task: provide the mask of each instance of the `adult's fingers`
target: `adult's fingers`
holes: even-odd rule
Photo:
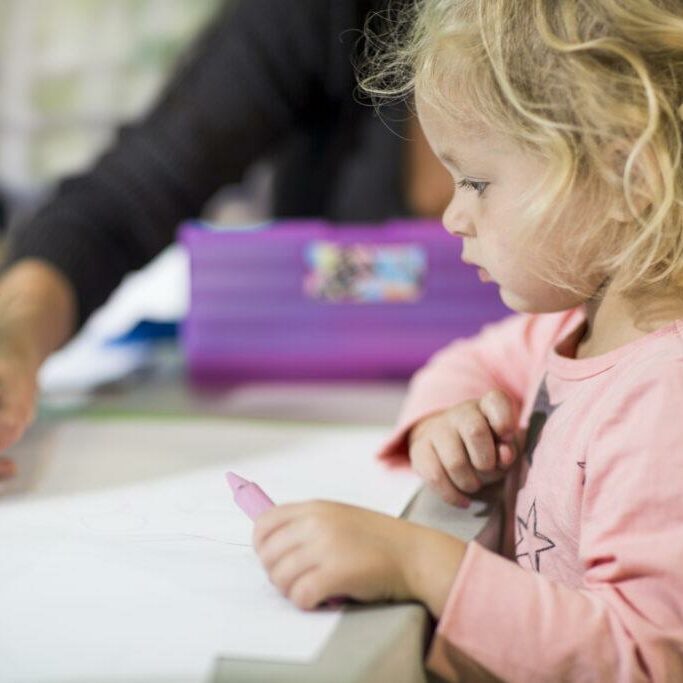
[[[8,479],[12,477],[16,474],[16,466],[14,462],[10,459],[5,457],[0,457],[0,480],[4,480]]]
[[[23,434],[35,417],[35,407],[36,387],[35,382],[28,378],[14,375],[5,376],[2,372],[7,370],[0,363],[0,451],[7,449],[20,439]]]

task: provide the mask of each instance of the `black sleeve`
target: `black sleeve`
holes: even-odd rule
[[[102,303],[129,270],[140,268],[173,240],[178,222],[199,212],[206,201],[224,183],[239,180],[249,164],[272,149],[293,127],[304,126],[314,98],[334,98],[345,88],[352,97],[352,73],[349,48],[340,37],[346,28],[358,28],[357,3],[338,0],[243,0],[227,6],[184,59],[153,111],[138,123],[122,128],[115,143],[88,173],[63,181],[47,204],[30,221],[11,230],[5,266],[24,258],[37,258],[55,265],[73,283],[78,297],[80,324]]]

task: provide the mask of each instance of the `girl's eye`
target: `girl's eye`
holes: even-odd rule
[[[464,189],[477,191],[478,195],[482,197],[484,190],[488,187],[489,183],[484,181],[478,181],[467,179],[463,179],[457,182],[457,186]]]

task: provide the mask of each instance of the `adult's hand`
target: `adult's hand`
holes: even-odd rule
[[[19,440],[34,417],[37,394],[37,374],[42,363],[49,354],[63,344],[73,333],[76,317],[76,298],[72,286],[62,274],[49,264],[34,259],[19,262],[6,271],[0,280],[0,454]],[[15,464],[8,458],[0,455],[0,479],[11,477],[15,471]]]

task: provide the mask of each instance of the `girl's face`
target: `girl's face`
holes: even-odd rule
[[[543,160],[528,153],[499,135],[477,128],[461,129],[418,96],[417,107],[420,121],[430,146],[453,177],[454,185],[452,198],[443,215],[443,223],[449,233],[463,237],[462,260],[479,268],[480,277],[486,281],[491,280],[499,286],[501,298],[509,308],[522,312],[549,312],[569,309],[584,302],[576,295],[545,282],[538,274],[541,266],[547,264],[550,251],[559,247],[548,239],[531,250],[522,248],[524,236],[529,227],[523,213],[523,199],[526,193],[542,179],[546,168]]]

